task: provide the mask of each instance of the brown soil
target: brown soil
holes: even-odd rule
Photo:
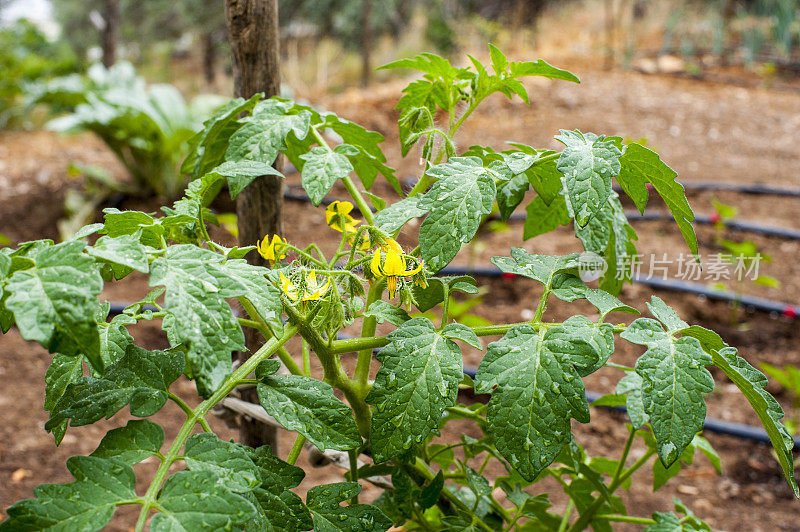
[[[495,97],[470,121],[459,139],[462,147],[478,142],[500,148],[507,139],[542,147],[557,147],[552,137],[560,127],[647,139],[685,180],[721,180],[800,186],[800,98],[794,95],[622,72],[598,72],[594,66],[575,62],[574,68],[584,80],[580,86],[557,82],[530,84],[533,109]],[[702,456],[658,492],[651,493],[649,472],[639,473],[630,493],[623,496],[633,516],[668,510],[675,495],[716,528],[748,531],[799,530],[800,505],[794,501],[767,446],[707,433],[722,457],[724,472],[720,477]],[[0,509],[31,495],[32,488],[40,483],[70,481],[64,462],[68,456],[92,452],[105,430],[126,424],[127,414],[94,425],[70,430],[58,449],[44,432],[43,379],[50,357],[41,347],[24,341],[14,329],[0,339],[0,416]],[[65,174],[67,160],[101,164],[120,176],[123,172],[98,141],[90,136],[69,139],[40,132],[0,134],[0,232],[17,242],[38,238],[56,238],[65,187],[75,186]],[[728,304],[698,300],[695,296],[657,292],[688,321],[714,328],[749,361],[800,365],[800,340],[795,322],[758,313],[738,315],[739,324],[731,325]],[[351,91],[317,103],[387,135],[390,157],[401,177],[418,173],[416,153],[401,161],[396,146],[394,106],[400,85],[388,84],[365,91]],[[780,289],[746,286],[741,290],[788,302],[800,303],[798,242],[732,233],[728,237],[751,239],[774,260],[761,271],[782,281]],[[494,322],[518,321],[536,305],[539,289],[532,281],[480,280],[491,293],[474,311]],[[625,438],[624,415],[593,408],[591,425],[573,424],[577,440],[594,456],[618,453]],[[797,228],[795,199],[718,194],[718,200],[739,206],[744,219]],[[716,372],[717,388],[708,398],[709,416],[756,425],[758,421],[734,386]],[[486,265],[490,256],[507,253],[509,245],[521,245],[521,223],[515,222],[504,232],[486,232],[472,250],[464,250],[455,263]],[[285,236],[301,245],[318,239],[323,214],[306,203],[285,203]],[[686,250],[672,223],[650,222],[635,225],[640,237],[640,252],[674,255]],[[577,250],[579,245],[567,227],[523,244],[527,249],[541,253],[563,253]],[[115,301],[135,301],[147,292],[146,278],[132,277],[126,281],[107,285],[104,296]],[[138,342],[149,349],[166,346],[166,340],[156,324],[140,324],[131,329]],[[612,391],[620,373],[607,368],[585,379],[587,390]],[[556,301],[548,309],[547,319],[559,320],[580,312],[591,315],[593,309],[579,302],[570,306]],[[313,485],[340,480],[340,473],[333,468],[309,469],[300,494]],[[166,429],[168,439],[176,434],[183,415],[170,405],[155,417]],[[652,291],[644,286],[625,287],[620,299],[642,310]],[[620,341],[614,360],[631,365],[642,350]],[[697,228],[703,253],[716,252],[712,228]],[[689,198],[698,212],[709,212],[712,195],[704,192]],[[444,436],[450,440],[462,432],[477,436],[474,426],[454,423]],[[112,530],[128,530],[131,516],[128,511],[115,520]],[[226,439],[237,435],[216,418],[210,422]],[[192,397],[192,383],[182,380],[174,387],[179,394]],[[464,355],[466,365],[478,365],[481,354],[471,348]],[[769,388],[787,408],[792,398],[773,385]],[[154,471],[154,463],[143,463],[137,471],[143,479]],[[145,205],[123,204],[121,208],[158,209],[156,201]],[[232,242],[231,236],[219,229],[212,236],[222,242]],[[293,437],[281,437],[281,456],[287,453]],[[560,493],[558,486],[545,483],[535,489]],[[378,491],[366,485],[365,500],[374,497]],[[334,246],[333,240],[321,242],[326,252]],[[351,370],[354,359],[344,356],[344,365]],[[564,499],[554,495],[557,508],[563,508]],[[217,208],[224,212],[232,207],[220,201]],[[629,321],[633,318],[620,314],[615,319]],[[402,238],[413,240],[413,229]],[[290,176],[289,184],[297,184],[297,176]],[[343,189],[331,194],[342,198]]]

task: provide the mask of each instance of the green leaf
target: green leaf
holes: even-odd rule
[[[550,351],[558,344],[551,341],[550,332],[537,332],[532,326],[525,324],[514,327],[501,339],[488,345],[486,357],[480,363],[476,379],[476,393],[492,393],[487,412],[488,430],[498,450],[526,480],[531,481],[558,456],[562,448],[571,440],[570,417],[584,423],[589,421],[589,411],[582,380],[574,367],[570,354]]]
[[[327,383],[308,377],[296,375],[276,375],[264,377],[257,387],[259,399],[264,409],[278,421],[286,430],[296,431],[304,436],[321,450],[331,449],[342,450],[354,449],[362,443],[352,412],[349,407],[337,398],[332,387]]]
[[[483,215],[491,213],[495,198],[495,179],[501,177],[494,171],[484,167],[478,157],[453,157],[446,163],[440,164],[429,169],[426,174],[439,179],[419,201],[418,207],[430,211],[421,226],[419,234],[422,256],[429,268],[435,272],[447,265],[457,254],[462,244],[470,241],[478,230]]]
[[[460,323],[449,323],[439,332],[443,337],[455,340],[459,340],[477,349],[482,349],[483,347],[478,337],[472,329]]]
[[[309,510],[298,496],[288,489],[298,486],[306,475],[301,468],[291,465],[274,456],[268,446],[263,446],[257,449],[243,447],[249,454],[254,463],[258,466],[261,483],[259,487],[245,494],[246,498],[255,506],[258,512],[257,516],[248,524],[248,528],[259,530],[282,532],[290,532],[313,529],[313,522]]]
[[[336,181],[349,175],[353,170],[353,166],[345,155],[332,151],[320,146],[316,146],[309,152],[299,157],[305,161],[301,173],[301,183],[306,192],[314,205],[318,206],[331,189]]]
[[[65,484],[44,484],[34,488],[35,499],[27,499],[19,501],[7,509],[8,519],[0,524],[0,532],[45,530],[61,531],[82,530],[92,531],[102,529],[110,522],[118,503],[136,499],[134,470],[122,462],[95,457],[74,456],[67,460],[67,467],[76,480]]]
[[[311,514],[299,496],[288,490],[276,493],[260,488],[256,489],[243,495],[256,507],[258,513],[248,524],[248,528],[266,532],[293,532],[311,530],[313,526]]]
[[[555,137],[566,146],[558,160],[557,169],[563,173],[567,193],[577,225],[583,226],[602,208],[612,191],[611,179],[619,173],[621,152],[612,140],[606,140],[606,137],[578,131],[561,130],[561,134]]]
[[[719,474],[722,474],[721,460],[716,451],[708,440],[700,435],[696,435],[693,441],[694,446],[701,451],[706,457]]]
[[[7,281],[4,289],[9,295],[5,302],[6,307],[13,315],[23,339],[36,341],[51,352],[59,352],[66,355],[85,355],[94,368],[102,370],[103,364],[100,354],[100,341],[94,317],[99,304],[97,299],[103,284],[94,260],[80,252],[87,246],[83,241],[69,241],[56,245],[36,248],[27,255],[36,265],[32,268],[15,271]]]
[[[626,399],[625,403],[628,415],[634,428],[639,429],[649,422],[649,418],[644,408],[643,397],[643,381],[641,376],[634,371],[629,371],[621,378],[616,387],[616,393],[621,394],[626,394]]]
[[[662,161],[656,153],[649,149],[636,143],[631,143],[626,146],[624,154],[619,159],[621,167],[616,179],[622,188],[633,200],[640,212],[644,211],[648,198],[647,183],[651,183],[655,189],[661,196],[675,219],[684,238],[692,253],[697,254],[698,250],[696,235],[691,223],[694,219],[694,214],[686,198],[684,188],[680,183],[676,181],[677,173]]]
[[[161,247],[161,236],[165,230],[161,226],[156,224],[156,220],[148,214],[136,211],[120,211],[114,208],[108,208],[103,210],[104,216],[104,227],[101,232],[113,238],[122,236],[135,234],[141,230],[141,241],[144,245],[156,248]]]
[[[595,323],[583,316],[577,315],[569,318],[560,326],[549,330],[544,341],[546,348],[550,351],[564,356],[572,362],[581,377],[584,377],[600,369],[606,362],[614,350],[614,344],[613,325],[605,323]]]
[[[714,386],[713,378],[704,366],[712,364],[712,357],[705,353],[698,339],[687,337],[675,337],[677,330],[671,326],[681,321],[674,312],[664,305],[662,301],[654,297],[652,305],[647,305],[660,321],[644,318],[637,319],[621,334],[622,338],[636,344],[645,345],[648,350],[636,361],[636,372],[642,379],[642,401],[656,437],[660,457],[666,468],[675,462],[697,432],[702,431],[706,410],[704,395],[711,392]]]
[[[412,196],[393,204],[385,209],[381,210],[375,217],[375,225],[387,233],[392,234],[401,229],[409,220],[422,216],[428,212],[426,209],[422,209],[418,206],[423,196]]]
[[[363,315],[375,317],[378,323],[388,322],[398,327],[400,326],[411,318],[405,310],[401,308],[384,301],[374,301]]]
[[[434,478],[420,491],[417,503],[422,509],[427,509],[433,506],[438,500],[441,492],[444,486],[444,477],[443,472],[441,469]]]
[[[259,93],[247,100],[240,98],[233,99],[210,118],[204,122],[204,129],[189,140],[189,144],[192,150],[181,166],[181,172],[196,177],[204,175],[224,160],[231,136],[242,126],[238,118],[242,113],[252,110],[263,97],[263,94]]]
[[[79,356],[68,356],[60,354],[56,354],[53,358],[47,371],[45,377],[45,394],[44,409],[51,413],[69,385],[80,379],[83,375],[83,357]],[[68,420],[65,419],[56,425],[52,427],[52,432],[57,443],[62,440],[68,426]]]
[[[503,220],[507,220],[519,204],[523,201],[524,197],[530,186],[527,177],[523,175],[517,175],[505,183],[502,184],[497,187],[496,198],[500,214]]]
[[[666,513],[662,512],[654,512],[651,517],[656,521],[655,524],[648,525],[642,532],[681,532],[683,529],[681,522],[678,516],[671,512]]]
[[[769,380],[743,358],[738,356],[736,349],[729,346],[714,332],[699,326],[692,326],[678,331],[684,336],[698,339],[704,350],[712,357],[714,365],[720,368],[742,392],[750,403],[769,436],[785,477],[797,498],[800,494],[794,475],[793,455],[794,441],[780,420],[784,417],[783,409],[774,397],[765,390]]]
[[[145,273],[149,273],[149,266],[147,253],[149,248],[141,243],[141,234],[137,232],[132,235],[124,235],[117,237],[103,236],[94,245],[87,248],[87,253],[92,256],[113,264]]]
[[[296,114],[286,114],[294,106],[289,102],[273,99],[259,101],[253,110],[252,115],[242,120],[245,124],[231,135],[225,158],[229,161],[251,160],[272,165],[284,144],[285,137],[292,131],[299,140],[305,138],[309,131],[311,115],[308,111],[302,110]]]
[[[425,52],[411,58],[405,58],[388,63],[377,68],[377,70],[390,69],[410,69],[417,70],[435,77],[440,77],[444,79],[452,79],[458,74],[459,70],[452,66],[448,60],[432,53]]]
[[[251,265],[243,260],[228,260],[225,264],[225,273],[231,281],[239,284],[241,289],[231,287],[240,295],[245,297],[253,306],[261,318],[268,324],[275,335],[280,335],[283,331],[281,292],[275,285],[268,280],[270,273],[269,268]]]
[[[113,317],[110,323],[103,322],[98,324],[98,328],[101,342],[101,356],[105,364],[109,365],[118,361],[125,353],[127,346],[134,343],[133,338],[128,331],[125,325],[137,324],[137,320],[133,317],[125,314],[121,314]]]
[[[378,352],[377,357],[381,364],[374,384],[365,400],[376,407],[373,413],[370,436],[375,463],[383,462],[408,450],[413,444],[421,442],[438,426],[439,420],[446,407],[454,405],[463,370],[460,350],[456,344],[437,333],[432,323],[427,318],[413,318],[388,335],[389,344]]]
[[[524,62],[510,62],[509,67],[509,72],[512,77],[535,76],[545,77],[551,79],[557,79],[580,83],[580,79],[569,71],[554,67],[542,59],[540,59],[534,62],[530,61]]]
[[[111,430],[103,438],[95,451],[90,455],[102,458],[116,459],[132,466],[151,456],[158,454],[164,440],[164,432],[161,426],[149,420],[130,420],[126,426]]]
[[[129,403],[131,414],[137,417],[148,417],[161,409],[167,401],[168,388],[184,371],[184,356],[182,352],[168,351],[147,351],[135,345],[129,345],[123,358],[108,368],[107,372],[100,378],[84,377],[68,385],[63,395],[53,408],[44,429],[51,430],[69,418],[73,427],[94,423],[104,417],[109,418]]]
[[[477,497],[486,496],[492,492],[492,487],[488,480],[470,467],[468,465],[465,469],[467,483],[469,487]]]
[[[401,191],[400,185],[393,169],[386,165],[386,158],[379,145],[386,140],[380,133],[368,130],[360,125],[339,117],[331,113],[326,113],[325,119],[326,126],[333,130],[342,140],[342,142],[356,148],[356,152],[347,154],[355,172],[367,190],[371,187],[376,177],[380,173],[399,195]]]
[[[391,520],[375,506],[366,504],[356,504],[342,507],[340,503],[353,497],[361,491],[361,486],[356,482],[342,482],[312,487],[308,491],[306,503],[312,513],[315,532],[381,532],[387,530],[392,524]]]
[[[232,492],[223,485],[215,474],[209,471],[181,471],[169,477],[163,487],[158,498],[159,512],[153,516],[150,522],[150,531],[155,532],[189,532],[199,530],[228,530],[236,528],[243,528],[256,513],[255,507],[245,498]]]
[[[188,349],[188,360],[201,395],[210,395],[232,371],[231,352],[245,348],[243,333],[225,298],[237,297],[245,293],[246,289],[238,279],[229,273],[228,265],[219,254],[190,245],[176,245],[168,248],[164,255],[153,262],[150,277],[150,286],[166,286],[164,309],[173,317],[174,325],[165,320],[163,327],[168,328],[171,343],[185,343]]]
[[[229,189],[231,199],[236,199],[239,193],[257,178],[263,176],[271,175],[283,178],[283,174],[274,168],[269,164],[262,161],[242,159],[243,160],[227,161],[214,168],[210,173],[218,175],[226,179]],[[204,202],[203,206],[207,206],[210,202]]]
[[[527,240],[543,234],[551,232],[560,226],[569,224],[571,219],[563,196],[559,196],[552,201],[549,205],[545,202],[541,195],[534,198],[526,207],[526,216],[523,228],[523,239]]]
[[[695,448],[694,437],[692,441],[683,451],[678,459],[667,468],[661,460],[656,460],[653,464],[653,491],[658,490],[672,478],[679,474],[682,469],[684,464],[689,465],[693,464]]]
[[[184,451],[187,468],[193,471],[209,471],[218,476],[222,484],[233,492],[242,493],[249,491],[258,486],[261,482],[258,468],[242,445],[231,442],[222,441],[214,434],[203,433],[192,435],[186,442]]]
[[[519,275],[533,279],[545,285],[546,289],[550,291],[557,274],[564,272],[576,273],[579,265],[579,255],[575,253],[563,256],[555,255],[533,255],[521,248],[511,247],[511,258],[505,257],[492,257],[491,262],[503,272]]]

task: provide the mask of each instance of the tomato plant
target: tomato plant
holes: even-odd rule
[[[700,450],[719,468],[719,457],[700,434],[706,411],[704,397],[715,385],[707,366],[715,366],[739,387],[762,421],[793,492],[792,438],[781,423],[782,407],[765,391],[766,378],[712,331],[685,322],[657,296],[647,305],[652,318],[640,317],[628,325],[609,319],[617,312],[639,313],[616,297],[623,279],[612,266],[635,251],[635,237],[612,186],[614,179],[643,210],[650,186],[664,198],[692,252],[697,252],[693,215],[674,171],[643,145],[578,131],[561,131],[556,137],[565,147],[560,153],[513,143],[505,152],[474,146],[459,154],[453,136],[484,99],[495,92],[529,101],[520,77],[539,76],[576,83],[576,76],[543,62],[511,62],[493,46],[489,68],[470,57],[472,68],[457,68],[439,56],[424,54],[384,66],[419,70],[423,77],[407,85],[397,106],[403,155],[418,147],[423,160],[423,175],[403,199],[393,204],[366,192],[380,175],[399,192],[400,185],[381,150],[382,136],[337,116],[283,99],[235,99],[215,114],[189,142],[191,151],[182,168],[194,178],[184,196],[160,215],[106,209],[104,223],[90,225],[66,242],[35,241],[0,250],[0,323],[55,353],[46,380],[47,428],[59,443],[68,429],[113,416],[127,405],[133,417],[148,418],[172,400],[187,414],[178,436],[165,445],[163,428],[145,418],[109,432],[90,456],[75,456],[66,463],[75,481],[39,486],[33,498],[12,505],[0,530],[97,530],[107,525],[118,505],[139,505],[138,530],[254,529],[259,530],[384,531],[394,524],[417,530],[610,530],[614,522],[641,524],[652,530],[710,530],[678,500],[674,512],[630,517],[616,491],[627,488],[638,469],[651,466],[656,490]],[[604,258],[609,266],[594,289],[580,279],[583,254],[537,255],[518,247],[492,261],[501,271],[537,281],[543,288],[531,320],[520,323],[467,325],[450,319],[453,293],[478,293],[470,276],[436,276],[471,239],[495,206],[505,219],[530,196],[525,227],[526,239],[570,223],[586,250]],[[233,198],[259,176],[278,173],[270,166],[281,152],[300,170],[302,185],[317,206],[340,180],[353,202],[331,202],[318,218],[340,242],[334,253],[325,254],[316,243],[297,243],[266,234],[257,247],[225,248],[208,238],[209,204],[225,185]],[[256,386],[263,410],[297,437],[287,457],[218,439],[206,419],[213,408],[244,385]],[[628,405],[628,438],[606,456],[590,457],[571,431],[571,421],[591,422],[582,379],[606,365],[620,372],[616,393],[603,397],[603,403]],[[343,482],[311,487],[304,501],[292,491],[305,475],[295,464],[302,450],[315,448],[349,466]],[[151,292],[110,320],[108,304],[97,300],[104,283],[135,271],[148,274]],[[143,320],[159,320],[172,348],[150,351],[137,346],[127,327]],[[596,321],[577,314],[560,323],[546,319],[551,299],[586,300],[598,309]],[[244,349],[243,326],[262,332],[266,343],[237,368],[232,365],[232,352]],[[160,465],[145,491],[136,492],[134,465],[153,455]],[[634,368],[610,361],[620,339],[643,347]],[[169,389],[181,375],[193,380],[202,402],[193,408]],[[553,477],[570,502],[558,513],[536,482]],[[413,218],[421,218],[418,246],[408,250],[395,241],[398,233]],[[485,352],[474,379],[463,374],[462,349],[466,345]],[[474,424],[483,437],[453,436],[447,425],[455,419]],[[487,404],[459,404],[460,388],[491,396]],[[362,480],[386,489],[370,504],[359,499]],[[242,257],[258,251],[271,266],[250,266]],[[357,352],[354,372],[345,371],[340,356]],[[637,459],[629,456],[636,440],[647,449]],[[302,339],[295,354],[285,346],[294,337]],[[343,328],[361,331],[356,338],[341,338]],[[322,368],[323,379],[312,378],[312,362]],[[245,312],[235,314],[228,301],[237,300]],[[92,246],[83,240],[94,233],[101,235]],[[392,331],[377,335],[379,322]]]

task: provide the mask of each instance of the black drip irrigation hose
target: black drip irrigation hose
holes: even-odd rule
[[[787,187],[777,187],[765,184],[710,181],[689,181],[679,183],[688,191],[711,191],[732,192],[757,195],[769,195],[795,197],[800,197],[800,189]],[[617,192],[624,192],[620,186],[614,185],[613,189]]]
[[[746,221],[728,220],[724,222],[726,228],[751,233],[790,239],[800,240],[800,230],[754,223]],[[632,222],[641,221],[674,221],[674,217],[670,213],[657,211],[641,214],[637,211],[625,210],[626,219]],[[292,201],[311,202],[306,194],[289,189],[284,192],[284,198]],[[712,225],[719,221],[717,217],[701,214],[695,216],[695,223],[707,225]],[[511,221],[523,221],[527,215],[520,213],[514,213],[507,219]],[[337,200],[325,198],[320,203],[327,206]],[[353,206],[355,212],[360,212],[357,206]],[[800,197],[800,190],[795,191]]]
[[[731,436],[742,439],[764,444],[771,444],[771,441],[766,431],[761,428],[739,423],[726,421],[713,418],[705,418],[703,428],[708,431],[719,434]],[[590,404],[605,395],[597,392],[586,391],[586,399]],[[628,409],[624,406],[608,406],[598,405],[598,407],[626,413]],[[476,368],[464,367],[464,374],[469,376],[474,379],[477,371]],[[800,437],[793,437],[794,445],[793,450],[800,451]]]
[[[768,434],[763,429],[743,424],[710,418],[706,418],[704,422],[704,430],[715,433],[732,436],[737,438],[765,444],[771,444]],[[129,305],[122,303],[110,303],[110,315],[122,314]],[[587,402],[592,403],[604,394],[586,391]],[[463,370],[464,374],[474,379],[477,372],[476,368],[465,366]],[[623,406],[608,407],[602,406],[600,407],[627,413],[627,409]],[[800,451],[800,437],[794,437],[794,450]],[[141,309],[156,312],[157,308],[151,305],[144,305]],[[354,337],[340,333],[337,339],[349,339]],[[375,347],[372,354],[376,354],[380,349]]]
[[[772,226],[759,224],[747,221],[728,220],[724,222],[724,228],[757,234],[797,240],[800,240],[800,230],[782,227]],[[670,213],[661,211],[649,212],[642,214],[634,210],[625,210],[625,215],[629,222],[646,221],[674,221],[674,217]],[[694,222],[705,225],[713,225],[719,221],[718,217],[700,214],[695,216]],[[514,213],[507,219],[513,221],[525,221],[526,215],[521,213]]]
[[[800,306],[737,293],[729,290],[715,289],[702,284],[672,279],[661,279],[639,275],[632,277],[634,282],[665,290],[683,292],[718,300],[732,302],[740,304],[746,308],[780,314],[793,319],[800,316]],[[440,271],[437,275],[469,275],[482,277],[514,279],[515,275],[504,273],[497,269],[487,268],[471,268],[456,266],[449,266]]]

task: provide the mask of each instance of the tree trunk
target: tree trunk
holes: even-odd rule
[[[209,31],[203,35],[203,69],[206,82],[209,86],[213,86],[215,81],[216,69],[216,41],[214,33],[215,32]]]
[[[372,0],[362,0],[362,17],[361,21],[362,31],[361,53],[362,65],[361,85],[365,87],[369,84],[371,76],[371,64],[370,57],[372,34],[370,21],[371,19],[371,8]]]
[[[235,96],[247,98],[261,91],[268,97],[279,94],[280,88],[278,42],[278,0],[225,0],[228,37],[231,49]],[[262,176],[249,185],[236,199],[240,246],[253,245],[266,234],[282,234],[282,180],[274,176]],[[277,430],[253,421],[243,420],[239,430],[242,444],[256,447],[267,444],[277,451]],[[256,334],[247,334],[255,331],[248,329],[246,337],[249,352],[240,354],[241,359],[247,359],[263,342]],[[258,403],[254,388],[243,393],[243,399]],[[259,256],[251,253],[248,262],[259,265],[265,265],[265,261]],[[280,166],[280,155],[275,166]]]
[[[111,67],[116,61],[120,17],[119,12],[119,0],[105,0],[105,8],[103,16],[105,24],[102,31],[102,62],[106,68]]]

